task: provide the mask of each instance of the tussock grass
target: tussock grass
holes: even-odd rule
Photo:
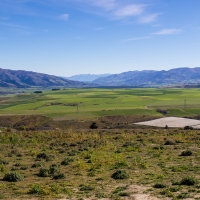
[[[75,131],[71,130],[67,131],[45,131],[11,132],[3,131],[0,135],[0,156],[1,160],[0,169],[0,192],[4,199],[12,199],[13,197],[23,199],[34,197],[47,199],[52,198],[56,199],[61,197],[78,199],[87,197],[96,198],[113,198],[118,199],[134,195],[134,193],[127,188],[132,185],[140,185],[151,189],[146,192],[161,198],[168,197],[176,199],[183,198],[182,194],[186,194],[190,189],[190,197],[197,198],[198,194],[198,181],[200,178],[200,161],[199,157],[200,149],[200,130],[164,129],[139,129],[115,130],[95,130]],[[18,182],[9,182],[4,179],[8,173],[19,174],[25,178]],[[179,155],[187,149],[193,153],[189,156],[181,156]],[[164,145],[167,141],[176,141],[175,145]]]

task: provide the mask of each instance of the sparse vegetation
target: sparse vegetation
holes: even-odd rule
[[[0,124],[6,127],[1,128],[0,141],[0,199],[35,199],[87,199],[99,199],[103,198],[112,199],[134,198],[136,190],[131,189],[135,186],[143,188],[140,192],[161,198],[178,199],[187,198],[198,199],[199,195],[200,161],[199,157],[200,149],[200,130],[169,128],[154,128],[132,125],[132,122],[144,121],[162,116],[154,108],[148,109],[141,115],[142,109],[130,109],[128,102],[134,104],[136,96],[142,99],[138,105],[147,104],[153,104],[154,100],[141,96],[145,93],[140,90],[113,90],[113,94],[109,92],[105,95],[104,89],[85,94],[84,98],[76,99],[77,91],[83,96],[88,90],[75,90],[68,89],[56,91],[52,97],[50,92],[44,91],[36,100],[31,96],[33,103],[29,105],[29,96],[15,97],[17,103],[20,98],[26,99],[26,106],[35,113],[42,111],[52,118],[60,115],[65,108],[64,117],[69,117],[68,112],[76,111],[74,105],[78,103],[80,114],[76,114],[77,120],[73,117],[65,121],[55,121],[48,117],[38,115],[30,116],[21,115],[0,117]],[[121,110],[102,111],[101,102],[104,102],[104,110],[114,106],[113,101],[119,106],[117,102],[126,91],[128,96],[124,104],[121,99]],[[151,89],[149,95],[154,94],[154,99],[161,95],[166,96],[161,89]],[[85,118],[81,111],[85,107],[85,114],[94,114],[95,118]],[[169,114],[183,112],[176,109],[166,108]],[[23,103],[12,107],[15,113],[19,112]],[[97,130],[89,127],[94,121],[98,126]],[[93,97],[99,102],[94,106],[90,101]],[[72,99],[62,98],[61,92]],[[8,106],[2,112],[11,112]],[[46,94],[50,95],[48,100],[44,101]],[[199,111],[198,110],[190,110],[191,114]],[[170,89],[164,92],[173,92]],[[86,110],[89,104],[91,109]],[[54,97],[59,98],[54,101]],[[14,180],[18,182],[9,182]],[[130,95],[132,99],[129,101]],[[24,127],[23,131],[20,127]]]
[[[198,185],[198,179],[200,178],[199,169],[200,162],[197,155],[199,151],[197,147],[200,145],[200,130],[189,130],[173,129],[146,128],[142,128],[122,130],[93,130],[89,129],[84,131],[39,131],[19,132],[15,134],[11,132],[2,132],[0,136],[1,147],[2,151],[0,152],[1,162],[1,167],[0,176],[4,179],[3,183],[5,187],[0,187],[2,195],[9,199],[15,194],[16,190],[11,187],[8,180],[13,180],[3,177],[19,177],[15,174],[23,175],[24,179],[15,179],[20,182],[14,187],[18,189],[21,198],[28,198],[22,194],[34,196],[38,194],[41,198],[47,196],[56,198],[63,194],[67,197],[84,198],[88,195],[93,195],[97,198],[120,198],[135,195],[128,188],[132,185],[140,185],[147,186],[152,189],[147,192],[154,196],[171,197],[182,198],[181,194],[190,189],[190,196],[195,197]],[[181,152],[189,151],[193,152],[195,151],[190,158],[180,156]],[[167,142],[171,144],[170,140],[177,145],[163,145]],[[116,187],[117,183],[123,184],[121,186]],[[7,175],[14,172],[14,176]],[[54,158],[48,161],[49,156]],[[70,192],[72,189],[79,192]],[[195,190],[191,191],[191,185]],[[4,156],[10,154],[11,152],[12,156]]]

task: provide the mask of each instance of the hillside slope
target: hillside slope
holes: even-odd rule
[[[165,70],[159,71],[152,70],[136,71],[132,71],[126,72],[119,74],[112,75],[104,78],[100,78],[94,81],[93,82],[93,83],[106,86],[139,86],[158,85],[162,85],[183,84],[189,84],[200,83],[200,67],[196,67],[198,68],[179,68],[173,69],[166,71]]]
[[[0,68],[0,87],[29,87],[33,86],[48,87],[58,86],[71,87],[85,87],[88,85],[85,83],[80,82],[76,81],[73,81],[62,78],[56,76],[44,74],[42,73],[38,73],[30,71],[18,70],[14,70],[4,69]]]

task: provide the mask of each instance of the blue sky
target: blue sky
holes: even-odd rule
[[[83,74],[120,73],[125,71],[142,70],[167,70],[172,68],[187,67],[200,67],[200,0],[0,0],[0,68],[19,70],[25,70],[38,72],[62,76],[69,76],[77,74]]]

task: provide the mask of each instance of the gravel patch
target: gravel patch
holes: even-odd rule
[[[135,123],[134,124],[150,126],[161,127],[166,127],[166,125],[169,127],[175,127],[179,128],[178,127],[182,128],[186,126],[192,126],[194,128],[199,129],[200,127],[200,120],[189,119],[185,118],[173,117],[164,117],[166,118],[154,119],[156,120],[147,121],[143,122]]]

